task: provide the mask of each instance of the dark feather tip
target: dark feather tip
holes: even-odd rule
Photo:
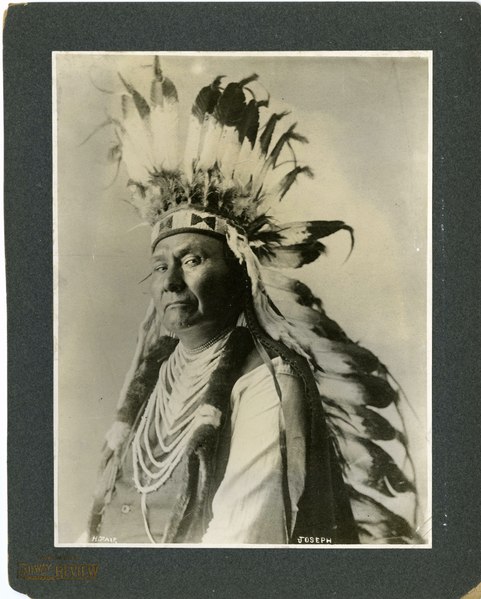
[[[250,76],[238,82],[239,87],[243,87],[251,82],[256,80],[258,79],[258,75],[255,73]]]
[[[158,81],[162,81],[163,77],[162,71],[160,63],[160,59],[158,55],[154,56],[154,73],[155,77]]]
[[[373,488],[387,496],[394,496],[392,490],[396,493],[415,492],[414,484],[408,480],[404,474],[394,462],[390,455],[375,443],[367,439],[358,439],[365,447],[369,453],[372,463],[368,473],[368,484]]]
[[[358,373],[360,374],[347,375],[347,377],[357,381],[364,389],[365,400],[367,405],[379,408],[384,408],[388,406],[392,403],[396,404],[398,400],[398,393],[391,387],[387,381],[380,377],[374,375]]]
[[[356,408],[356,412],[360,417],[364,428],[369,437],[374,440],[384,440],[386,441],[395,439],[398,437],[398,433],[390,423],[378,413],[364,406],[359,406]]]

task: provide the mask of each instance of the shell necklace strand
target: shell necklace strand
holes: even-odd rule
[[[182,458],[193,433],[199,425],[205,421],[202,405],[204,397],[204,391],[212,374],[217,367],[231,330],[229,329],[195,350],[188,350],[179,342],[171,356],[161,365],[157,384],[149,400],[136,432],[132,445],[134,483],[145,501],[145,495],[158,489],[166,482]]]

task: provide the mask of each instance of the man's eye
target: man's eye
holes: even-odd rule
[[[198,266],[196,265],[200,264],[201,260],[199,257],[190,257],[186,259],[183,264],[186,266],[191,267]]]
[[[153,270],[159,272],[164,272],[167,270],[167,266],[164,264],[157,264],[156,266],[155,264]]]

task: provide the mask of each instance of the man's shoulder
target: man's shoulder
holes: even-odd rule
[[[243,376],[252,372],[258,368],[264,366],[267,368],[266,362],[259,353],[259,352],[255,346],[247,356],[239,376]],[[295,376],[295,373],[290,364],[281,357],[272,352],[268,352],[269,357],[273,368],[276,374],[290,374]]]
[[[254,347],[247,356],[241,371],[240,374],[242,376],[250,372],[263,365],[264,363],[257,349]]]

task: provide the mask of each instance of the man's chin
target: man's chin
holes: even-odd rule
[[[191,329],[195,324],[191,319],[187,318],[185,319],[166,321],[165,320],[163,324],[165,329],[170,333],[175,335],[184,331]]]
[[[191,328],[192,326],[196,324],[196,316],[195,311],[185,309],[185,306],[173,306],[167,308],[164,313],[163,324],[165,329],[171,333],[176,334]]]

